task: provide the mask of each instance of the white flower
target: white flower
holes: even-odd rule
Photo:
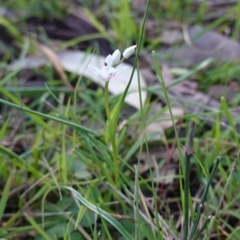
[[[104,82],[108,82],[113,76],[115,76],[121,72],[126,68],[124,67],[120,67],[114,68],[113,66],[119,62],[120,60],[120,56],[121,54],[119,50],[116,50],[113,54],[113,55],[110,54],[106,57],[104,65],[101,69],[95,67],[91,65],[89,65],[89,69],[93,72],[92,73],[100,77]]]
[[[128,58],[135,52],[137,45],[134,45],[126,49],[125,50],[123,53],[123,56],[126,60]]]

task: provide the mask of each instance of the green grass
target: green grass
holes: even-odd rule
[[[134,64],[134,71],[140,72],[140,57],[146,53],[154,63],[151,68],[159,79],[159,86],[146,88],[149,96],[145,104],[141,103],[141,109],[133,112],[124,102],[132,77],[131,75],[124,93],[119,96],[104,95],[104,89],[92,84],[90,80],[67,73],[70,83],[83,91],[73,92],[64,86],[62,81],[51,65],[28,71],[45,79],[45,85],[38,87],[21,86],[19,80],[28,76],[22,68],[10,72],[6,71],[6,66],[15,59],[21,59],[36,52],[36,39],[33,33],[26,30],[26,19],[31,16],[48,21],[54,18],[63,19],[71,12],[73,6],[66,5],[65,1],[32,1],[20,0],[7,2],[3,5],[17,15],[14,19],[0,18],[0,24],[10,45],[1,58],[0,66],[3,71],[0,84],[1,127],[0,132],[0,238],[5,239],[24,238],[40,240],[45,239],[147,239],[181,239],[185,240],[206,239],[238,239],[240,216],[238,209],[240,197],[238,187],[240,183],[238,175],[239,137],[236,127],[238,120],[233,118],[231,109],[237,106],[237,100],[228,103],[224,97],[220,98],[221,105],[217,111],[205,106],[205,112],[185,113],[180,122],[164,132],[165,138],[154,142],[149,142],[144,130],[149,123],[161,121],[165,111],[170,110],[170,121],[174,122],[175,118],[171,110],[173,106],[171,101],[174,97],[167,92],[170,87],[181,83],[190,77],[198,81],[200,89],[206,92],[215,83],[226,85],[231,78],[237,79],[239,70],[236,63],[228,63],[218,66],[212,58],[184,71],[171,86],[165,84],[158,59],[157,38],[148,38],[145,31],[146,21],[151,18],[159,24],[158,34],[165,21],[176,21],[189,24],[205,24],[207,29],[216,29],[220,31],[233,22],[238,30],[239,20],[228,17],[239,12],[239,2],[236,9],[231,6],[224,15],[209,23],[203,19],[210,12],[205,0],[197,9],[190,1],[148,1],[140,25],[136,20],[137,15],[131,8],[131,2],[125,0],[117,1],[103,1],[95,12],[91,9],[95,1],[77,1],[83,4],[83,9],[99,32],[56,43],[56,49],[75,48],[76,44],[102,36],[109,40],[113,48],[124,49],[133,44],[138,43]],[[176,169],[172,183],[165,185],[161,182],[155,183],[156,176],[164,182],[171,176],[163,174],[169,162],[168,154],[172,155],[170,165]],[[166,105],[152,116],[152,108],[164,97]],[[52,40],[40,29],[41,38],[48,44]],[[142,154],[147,155],[144,164],[148,171],[142,172]],[[118,125],[121,120],[126,120],[125,127],[119,130]],[[231,37],[236,40],[239,36],[237,30],[232,33]],[[203,119],[214,118],[211,127]],[[226,117],[227,125],[223,128],[222,119]],[[106,25],[113,31],[115,35],[108,33]],[[157,157],[153,155],[156,147],[159,151]],[[105,111],[109,102],[108,120]],[[124,113],[130,111],[131,115],[126,117]],[[28,35],[31,41],[24,41]],[[99,19],[105,19],[104,23]]]

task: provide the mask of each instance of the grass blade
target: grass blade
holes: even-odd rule
[[[1,80],[0,85],[1,87],[5,85],[5,83],[6,83],[15,75],[22,69],[18,68],[8,74],[5,78]]]
[[[90,210],[94,212],[99,215],[109,223],[121,233],[124,238],[128,240],[134,240],[133,235],[132,237],[129,233],[118,221],[105,211],[89,202],[86,198],[85,198],[77,191],[71,187],[65,186],[64,186],[61,188],[69,190],[79,201],[82,204]],[[42,213],[44,213],[44,202],[46,198],[46,197],[50,191],[55,189],[58,187],[51,187],[44,195],[42,201]],[[44,214],[42,214],[43,218],[43,227],[44,225]]]
[[[44,239],[48,240],[52,240],[52,238],[39,226],[35,220],[26,214],[25,215],[25,216],[30,224],[34,227],[34,229],[44,237]]]
[[[216,172],[218,166],[220,162],[220,157],[218,157],[215,162],[212,170],[210,175],[206,186],[201,198],[197,212],[196,216],[194,220],[190,234],[190,240],[193,237],[196,232],[200,219],[202,212],[204,208],[204,203],[206,199],[208,191],[212,182],[214,176]]]
[[[185,168],[184,185],[184,235],[183,239],[186,240],[187,240],[188,236],[189,224],[189,186],[190,168],[190,162],[192,154],[189,149],[186,149],[185,164]]]
[[[25,112],[30,113],[30,117],[32,115],[36,115],[46,119],[53,120],[60,123],[65,124],[73,128],[85,132],[83,133],[88,133],[92,134],[96,136],[97,135],[96,132],[93,131],[89,129],[77,124],[67,120],[59,118],[49,115],[38,112],[25,107],[20,106],[16,104],[6,101],[2,99],[0,99],[0,103],[2,103],[9,106],[22,110]],[[48,129],[50,131],[52,131],[51,127],[46,123],[42,121],[41,120],[42,125]]]
[[[6,184],[2,193],[2,196],[0,202],[0,220],[2,219],[5,209],[7,202],[10,189],[11,185],[11,179],[12,181],[11,175],[8,179],[7,183]]]

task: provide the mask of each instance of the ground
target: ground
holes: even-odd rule
[[[1,61],[0,102],[0,239],[9,239],[181,239],[185,240],[206,239],[238,239],[240,215],[239,208],[239,119],[239,73],[240,45],[239,23],[240,1],[176,1],[139,0],[131,1],[97,1],[71,0],[35,1],[19,0],[2,3],[0,9],[0,57]],[[126,48],[130,56],[125,55]],[[118,60],[112,64],[112,58]]]

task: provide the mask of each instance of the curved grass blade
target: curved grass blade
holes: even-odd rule
[[[67,187],[62,187],[68,190],[77,197],[78,200],[85,206],[89,209],[98,214],[104,219],[110,223],[113,226],[128,240],[134,239],[127,231],[118,221],[105,211],[98,207],[97,207],[91,203],[78,192],[74,189],[66,186]]]
[[[5,78],[0,81],[0,85],[1,87],[5,85],[5,83],[6,83],[16,74],[22,69],[18,68],[8,74]]]
[[[29,109],[25,107],[20,106],[16,104],[6,101],[2,99],[0,99],[0,103],[2,103],[9,106],[22,110],[25,112],[32,114],[30,115],[35,115],[39,116],[43,118],[49,119],[60,123],[68,125],[68,126],[73,128],[85,132],[83,133],[87,133],[92,134],[96,136],[97,134],[93,131],[87,128],[83,127],[82,126],[67,120],[59,118],[49,115],[45,114]],[[45,127],[50,130],[52,130],[51,128],[47,123],[43,122]]]
[[[35,220],[26,214],[25,215],[25,216],[30,224],[34,227],[35,230],[41,234],[44,238],[44,239],[49,240],[53,239],[39,226]]]
[[[100,215],[100,217],[104,219],[108,222],[121,233],[124,238],[128,240],[134,240],[134,237],[130,235],[128,231],[114,218],[108,213],[100,208],[94,205],[87,200],[77,191],[71,187],[65,186],[64,186],[61,188],[69,190],[80,202],[82,204],[92,211],[99,215]],[[51,187],[44,195],[42,201],[42,213],[44,213],[44,202],[47,195],[50,191],[55,189],[59,187]],[[43,226],[44,224],[44,218],[43,220]]]
[[[5,209],[5,208],[7,204],[8,197],[11,185],[11,180],[12,180],[11,176],[10,176],[6,184],[2,193],[2,196],[0,200],[0,220],[2,219]]]
[[[220,162],[220,157],[218,157],[215,162],[213,168],[211,172],[206,186],[201,198],[198,209],[197,210],[196,216],[193,223],[190,234],[190,240],[196,233],[197,229],[200,219],[203,210],[204,204],[204,203],[207,197],[208,191],[212,182],[212,181],[217,169]]]

